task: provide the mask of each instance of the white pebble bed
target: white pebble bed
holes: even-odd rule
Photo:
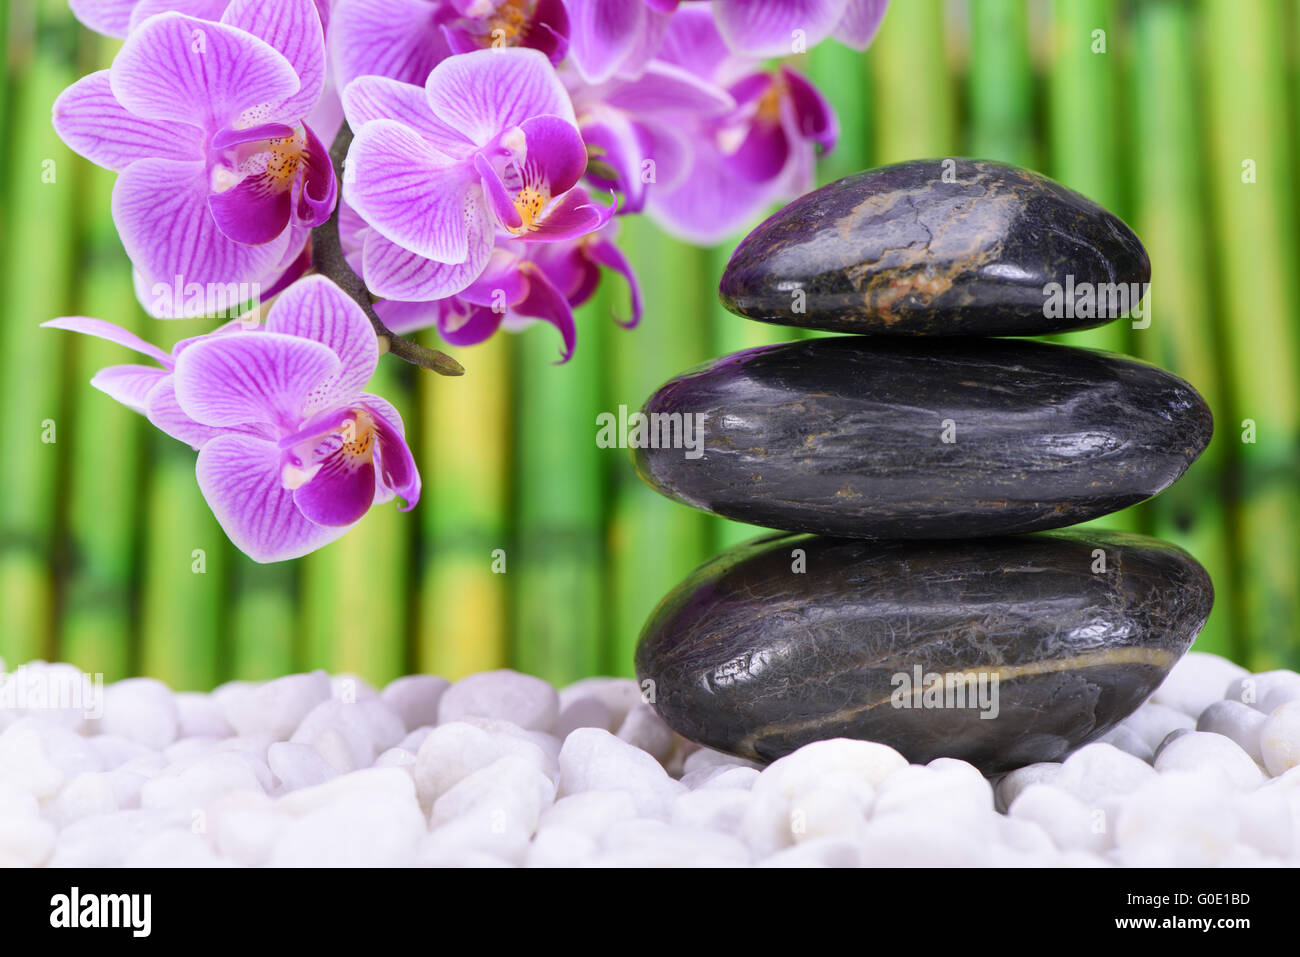
[[[559,691],[537,678],[509,671],[477,674],[454,684],[433,676],[408,676],[378,691],[359,679],[316,672],[261,683],[231,682],[208,694],[176,693],[153,679],[135,678],[104,686],[100,717],[26,697],[26,707],[0,707],[0,866],[1235,866],[1300,864],[1300,673],[1281,671],[1253,675],[1217,656],[1191,652],[1145,705],[1110,734],[1058,763],[1034,764],[990,782],[966,762],[946,758],[913,766],[888,746],[842,739],[814,743],[766,767],[692,745],[664,726],[630,680],[593,677]],[[72,665],[35,662],[7,677],[47,689],[83,680]]]

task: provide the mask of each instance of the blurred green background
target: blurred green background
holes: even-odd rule
[[[629,674],[637,632],[658,600],[707,556],[757,531],[670,503],[638,482],[625,451],[596,447],[597,414],[638,405],[665,379],[709,357],[798,335],[730,316],[718,306],[714,288],[732,247],[698,251],[663,235],[646,219],[625,220],[621,241],[639,271],[648,304],[641,328],[624,332],[608,316],[627,314],[626,291],[613,279],[580,315],[576,358],[554,366],[559,339],[548,326],[455,352],[469,374],[449,381],[386,359],[376,385],[405,415],[425,481],[425,498],[410,515],[379,508],[343,540],[301,561],[258,567],[229,546],[194,485],[194,454],[86,384],[100,366],[133,360],[120,347],[36,327],[54,315],[91,314],[132,328],[164,347],[213,323],[149,321],[138,308],[108,210],[113,176],[72,155],[49,128],[50,103],[76,77],[109,64],[116,45],[78,26],[61,0],[6,0],[0,38],[6,82],[0,108],[0,261],[5,303],[0,326],[0,394],[7,431],[0,513],[0,655],[11,667],[33,658],[68,660],[107,679],[147,673],[187,690],[321,666],[380,682],[416,670],[455,676],[507,665],[562,683],[594,673]],[[1140,356],[1187,378],[1213,406],[1218,434],[1188,476],[1160,498],[1097,523],[1161,536],[1183,545],[1211,571],[1219,598],[1198,645],[1258,669],[1300,666],[1296,608],[1300,591],[1299,300],[1297,296],[1300,144],[1300,3],[1295,0],[1060,0],[894,0],[875,46],[863,55],[827,42],[793,63],[816,78],[837,107],[844,136],[819,170],[822,183],[879,164],[919,157],[982,156],[1033,166],[1118,212],[1141,236],[1153,260],[1150,328],[1134,331],[1126,321],[1062,339]]]

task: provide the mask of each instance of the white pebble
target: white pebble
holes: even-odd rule
[[[284,790],[291,791],[324,783],[338,776],[340,772],[310,745],[288,742],[276,742],[268,749],[268,762],[270,771],[278,778]]]
[[[999,810],[1006,811],[1021,792],[1030,785],[1040,783],[1052,783],[1061,774],[1062,764],[1054,762],[1038,762],[1011,771],[1001,776],[996,785],[997,806]]]
[[[413,769],[416,761],[415,753],[399,747],[394,747],[385,751],[378,756],[373,766],[377,768],[402,767]]]
[[[1282,669],[1265,672],[1245,675],[1230,681],[1223,695],[1225,699],[1235,700],[1260,710],[1264,710],[1265,701],[1272,692],[1300,683],[1300,674]]]
[[[177,734],[178,738],[223,738],[233,735],[234,731],[225,718],[222,707],[214,696],[195,692],[181,692],[174,696],[179,724]]]
[[[1238,744],[1226,736],[1207,732],[1190,732],[1170,742],[1158,755],[1155,762],[1155,769],[1163,774],[1172,771],[1186,771],[1209,772],[1221,775],[1232,787],[1244,790],[1256,788],[1264,782],[1264,775],[1260,768]]]
[[[342,774],[369,766],[375,758],[376,750],[369,721],[360,705],[332,699],[319,703],[307,713],[289,739],[293,743],[307,744],[312,746]]]
[[[1099,738],[1097,742],[1110,744],[1123,751],[1149,763],[1153,758],[1153,749],[1130,727],[1121,723]]]
[[[67,782],[50,805],[47,813],[50,820],[61,828],[86,816],[109,813],[119,809],[118,790],[115,784],[114,772],[82,772]]]
[[[1153,752],[1170,732],[1179,728],[1195,729],[1195,719],[1187,714],[1164,705],[1148,701],[1140,707],[1121,724],[1133,731]]]
[[[1220,777],[1194,772],[1168,771],[1146,784],[1126,800],[1118,815],[1114,836],[1120,862],[1126,866],[1149,867],[1205,867],[1219,865],[1231,852],[1238,841],[1238,820],[1231,803],[1231,795]]]
[[[674,826],[655,820],[638,819],[618,822],[609,827],[601,842],[602,852],[595,862],[599,866],[678,867],[734,867],[750,863],[750,853],[741,841],[727,835],[696,828]]]
[[[673,750],[676,740],[676,735],[663,721],[650,705],[642,703],[631,709],[617,731],[617,736],[622,740],[650,754],[663,764],[667,762]]]
[[[749,791],[735,788],[721,788],[693,791],[680,795],[674,802],[669,823],[678,826],[701,828],[733,835],[739,835],[746,812],[753,799]]]
[[[758,866],[770,868],[810,868],[814,867],[837,868],[852,868],[861,866],[861,855],[858,845],[853,841],[840,838],[822,838],[803,842],[795,846],[784,849],[766,857],[759,862]]]
[[[1270,775],[1277,777],[1300,765],[1300,700],[1292,700],[1278,706],[1265,720],[1260,732],[1260,750],[1264,764]]]
[[[121,736],[159,750],[175,740],[179,723],[178,710],[171,691],[162,683],[150,678],[132,678],[110,684],[104,692],[104,713],[100,723],[102,733]]]
[[[637,805],[631,794],[623,790],[589,790],[579,793],[561,797],[541,814],[538,824],[538,834],[551,829],[586,835],[593,840],[597,839],[616,821],[632,819],[637,816]]]
[[[559,711],[559,695],[550,684],[538,678],[507,669],[471,675],[457,682],[445,691],[440,700],[438,718],[440,723],[454,722],[468,716],[503,719],[529,730],[549,731],[554,725]]]
[[[227,751],[204,756],[170,766],[166,770],[144,782],[140,792],[140,805],[145,809],[201,810],[211,801],[231,791],[240,790],[265,791],[255,764],[261,764],[252,756],[240,751]]]
[[[629,679],[602,677],[595,677],[581,680],[564,688],[560,693],[560,707],[565,708],[580,698],[592,697],[602,702],[610,713],[610,722],[606,729],[617,728],[633,708],[644,701],[642,690],[635,680]]]
[[[559,712],[553,731],[561,740],[574,730],[585,727],[593,727],[611,731],[613,716],[608,706],[596,696],[578,698],[564,705]]]
[[[262,683],[227,686],[228,690],[219,699],[225,719],[238,735],[246,735],[262,732],[269,733],[275,740],[283,741],[289,738],[313,709],[330,698],[330,680],[326,672],[318,671],[286,676]]]
[[[1248,674],[1247,670],[1216,655],[1191,650],[1175,664],[1165,679],[1152,695],[1150,700],[1172,708],[1195,719],[1212,703],[1223,699],[1225,687],[1232,681]]]
[[[764,766],[754,761],[708,748],[701,747],[691,753],[684,761],[683,770],[685,775],[704,768],[720,766],[731,767],[746,767],[761,771]]]
[[[558,771],[543,750],[535,742],[504,732],[490,732],[464,722],[453,722],[438,726],[427,736],[416,755],[414,779],[422,806],[429,807],[443,794],[468,775],[506,756],[518,756],[530,761],[537,769],[553,777]]]
[[[400,867],[413,865],[425,831],[425,821],[412,791],[405,799],[377,791],[354,791],[340,794],[324,806],[308,812],[288,824],[276,843],[269,864],[276,867]]]
[[[1013,818],[1030,821],[1040,826],[1057,848],[1063,851],[1078,850],[1099,853],[1105,850],[1109,843],[1104,812],[1091,808],[1072,794],[1064,790],[1042,784],[1036,784],[1028,787],[1018,795],[1009,812]]]
[[[565,796],[591,790],[624,790],[633,794],[640,816],[666,819],[670,814],[673,800],[687,789],[679,783],[671,779],[663,767],[648,754],[620,740],[608,732],[593,728],[582,728],[568,735],[559,756],[560,784],[559,793]]]
[[[541,811],[553,802],[556,791],[555,783],[531,761],[514,755],[508,755],[470,774],[440,796],[433,804],[430,817],[430,826],[434,827],[470,813],[487,813],[498,829],[518,827],[531,836],[536,829]]]
[[[897,751],[883,744],[843,738],[811,743],[769,765],[754,784],[755,793],[778,793],[792,799],[800,792],[831,780],[842,780],[872,790],[891,774],[909,765]]]
[[[397,714],[408,731],[437,724],[440,699],[450,685],[446,679],[431,675],[410,675],[397,678],[384,687],[379,698]]]
[[[1213,703],[1202,712],[1197,722],[1196,731],[1216,733],[1231,738],[1257,763],[1264,763],[1260,745],[1261,732],[1267,716],[1253,708],[1236,700],[1225,699]]]

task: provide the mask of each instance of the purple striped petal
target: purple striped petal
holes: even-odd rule
[[[426,90],[433,112],[439,119],[458,130],[480,147],[486,145],[504,131],[521,124],[532,116],[555,115],[577,127],[571,100],[556,72],[543,53],[529,48],[484,49],[453,57],[438,64],[429,75]]]
[[[732,59],[731,51],[720,33],[712,11],[703,4],[692,4],[678,10],[671,18],[658,55],[659,59],[676,65],[699,77],[710,80],[716,78],[722,66]]]
[[[241,434],[222,434],[211,439],[200,449],[196,469],[199,487],[218,522],[235,546],[259,563],[275,562],[300,557],[342,536],[347,528],[317,526],[304,517],[294,503],[293,494],[282,487],[280,472],[280,451],[275,443]]]
[[[556,196],[572,188],[582,176],[588,163],[586,149],[581,135],[573,124],[557,116],[542,115],[527,119],[520,125],[526,144],[526,155],[521,171],[525,185],[544,184],[550,195]]]
[[[377,75],[422,85],[436,64],[452,54],[438,26],[455,14],[453,10],[430,0],[338,0],[331,14],[329,41],[332,64],[339,87],[343,89],[360,76]]]
[[[266,123],[240,129],[226,128],[216,133],[210,140],[210,148],[217,151],[223,151],[236,146],[273,138],[289,138],[295,135],[295,128],[283,123]]]
[[[791,110],[799,135],[818,144],[826,153],[833,149],[838,139],[839,132],[837,118],[830,103],[809,80],[790,68],[782,66],[781,73],[788,93]]]
[[[106,367],[98,372],[91,380],[90,384],[126,407],[140,413],[145,413],[148,405],[149,395],[161,381],[170,375],[169,371],[156,367],[130,364]]]
[[[561,364],[571,359],[576,342],[576,327],[572,310],[566,298],[539,269],[533,267],[528,269],[529,293],[513,310],[518,315],[542,320],[553,325],[560,331],[562,337]]]
[[[149,396],[145,412],[151,424],[167,435],[184,443],[197,450],[203,447],[207,442],[226,431],[197,423],[182,411],[175,397],[173,376],[161,382]]]
[[[289,433],[297,428],[315,392],[324,388],[341,373],[342,364],[333,351],[318,342],[271,332],[223,335],[194,342],[178,354],[175,377],[176,398],[185,414],[201,424],[217,427],[265,423]]]
[[[729,237],[756,217],[773,195],[773,185],[756,183],[736,175],[728,165],[727,159],[712,149],[702,148],[695,151],[694,162],[689,172],[674,189],[668,191],[657,189],[650,190],[647,210],[655,221],[672,235],[699,245],[712,245]]]
[[[403,499],[406,504],[399,510],[408,511],[418,503],[421,493],[421,478],[406,440],[404,424],[396,409],[382,397],[364,393],[361,398],[365,407],[375,419],[378,442],[378,463],[382,486]]]
[[[419,256],[393,243],[375,231],[369,231],[364,244],[362,273],[368,287],[375,295],[390,299],[413,301],[435,300],[458,294],[478,278],[486,265],[493,249],[493,231],[487,215],[476,215],[468,218],[471,234],[469,238],[469,255],[464,263],[446,264]]]
[[[112,94],[108,70],[102,70],[82,78],[61,93],[53,105],[53,125],[60,138],[73,150],[97,165],[118,172],[137,159],[153,156],[181,160],[194,160],[203,158],[203,130],[185,123],[151,121],[134,115],[123,108]]]
[[[467,304],[452,300],[438,317],[438,332],[447,343],[456,346],[468,346],[480,343],[491,337],[501,325],[506,314],[486,307]]]
[[[345,199],[369,225],[391,241],[429,259],[447,263],[464,263],[469,256],[468,216],[484,215],[471,166],[451,163],[411,129],[391,120],[378,120],[365,124],[357,133],[348,153],[344,190]]]
[[[373,305],[377,313],[391,331],[403,335],[424,329],[437,324],[448,303],[456,300],[425,301],[413,302],[393,300],[383,300]]]
[[[625,328],[633,328],[640,322],[643,306],[640,286],[631,264],[615,244],[606,239],[597,239],[586,246],[587,252],[593,262],[621,273],[629,288],[632,312],[632,318],[627,321],[616,320]]]
[[[863,51],[871,44],[881,24],[888,6],[888,0],[849,0],[844,14],[835,29],[834,36],[840,42],[856,50]]]
[[[324,35],[319,14],[313,0],[275,0],[274,4],[261,0],[233,0],[222,16],[222,22],[241,29],[265,41],[284,56],[293,67],[300,81],[299,90],[277,107],[281,115],[300,119],[310,113],[322,94],[325,80],[325,56]]]
[[[566,0],[570,20],[569,51],[570,58],[584,79],[590,83],[602,83],[614,75],[638,46],[638,38],[646,29],[647,13],[644,0]]]
[[[333,436],[335,447],[318,465],[318,469],[312,478],[292,492],[294,503],[303,516],[315,524],[323,526],[350,526],[360,520],[376,501],[376,471],[373,459],[373,446],[378,443],[372,426],[367,426],[366,447],[364,454],[349,454],[349,446]]]
[[[290,229],[272,241],[261,245],[245,245],[228,238],[218,227],[209,209],[207,178],[203,162],[185,163],[172,160],[146,159],[134,163],[120,175],[113,191],[112,212],[121,240],[146,289],[160,283],[167,287],[178,282],[181,289],[195,282],[203,286],[260,283],[289,254]],[[141,300],[153,314],[170,311],[169,319],[183,309],[159,310],[151,300]]]
[[[374,373],[379,357],[378,341],[371,323],[359,306],[328,278],[314,274],[299,281],[280,294],[268,314],[265,331],[312,340],[329,348],[342,363],[338,378],[327,387],[335,394],[351,397],[362,389]]]
[[[105,35],[118,38],[125,37],[129,29],[131,14],[138,0],[69,0],[69,5],[73,14],[77,20],[90,29]]]
[[[665,62],[652,62],[637,80],[616,86],[604,100],[611,106],[639,115],[651,114],[657,112],[688,112],[699,115],[722,114],[734,108],[735,102],[727,90],[700,78],[681,66]]]
[[[826,38],[845,14],[846,0],[765,0],[759,3],[736,0],[714,0],[713,11],[720,32],[732,50],[745,55],[757,57],[786,56],[796,52],[794,47],[795,31],[801,31],[806,50]]]
[[[61,317],[41,323],[42,327],[66,330],[110,341],[155,359],[167,369],[171,369],[174,365],[172,356],[133,333],[114,324],[101,319],[86,317]]]
[[[363,76],[350,83],[344,91],[342,98],[345,113],[351,127],[355,130],[374,120],[383,119],[395,120],[420,134],[439,152],[451,159],[460,160],[469,156],[475,147],[465,136],[437,118],[433,113],[423,87],[380,76]]]
[[[127,38],[110,69],[111,92],[126,109],[146,119],[198,124],[211,134],[235,123],[247,110],[264,105],[275,106],[299,90],[299,79],[291,64],[265,41],[230,26],[176,14],[162,14],[144,23]],[[263,115],[262,120],[279,119],[279,115]]]
[[[584,189],[576,188],[569,191],[545,213],[544,217],[518,238],[532,242],[554,242],[574,239],[599,229],[606,225],[617,211],[617,203],[604,207],[592,201]]]
[[[130,18],[130,29],[134,30],[151,17],[162,13],[175,12],[185,14],[202,20],[219,21],[230,0],[137,0]]]
[[[336,205],[338,187],[328,149],[310,128],[304,124],[305,144],[299,176],[293,183],[293,224],[310,229],[327,222]]]
[[[259,175],[249,175],[233,187],[223,192],[210,194],[208,198],[209,209],[218,228],[227,238],[241,244],[258,245],[271,242],[289,226],[292,199],[290,191],[271,189]]]

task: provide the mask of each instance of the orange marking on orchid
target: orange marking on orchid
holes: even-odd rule
[[[539,185],[535,186],[525,185],[515,195],[513,203],[522,220],[522,226],[509,230],[516,234],[521,234],[538,228],[537,220],[551,198],[549,190],[544,186]]]

